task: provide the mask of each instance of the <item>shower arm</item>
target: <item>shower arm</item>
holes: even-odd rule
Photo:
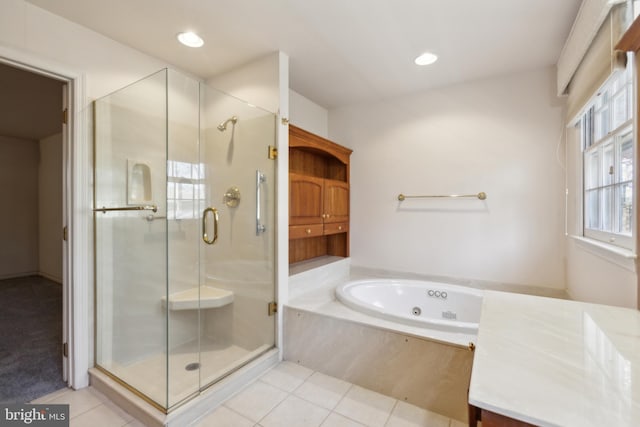
[[[217,127],[218,130],[222,132],[226,131],[228,123],[230,123],[230,122],[234,125],[237,123],[238,119],[238,117],[236,116],[232,116],[232,117],[220,123]]]

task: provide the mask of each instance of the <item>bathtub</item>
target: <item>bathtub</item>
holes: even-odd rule
[[[354,280],[340,285],[336,289],[336,296],[338,300],[351,309],[380,318],[414,326],[419,326],[452,332],[477,334],[483,291],[467,287],[428,281],[384,279]]]

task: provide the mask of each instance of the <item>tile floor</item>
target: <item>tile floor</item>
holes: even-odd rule
[[[465,427],[463,423],[355,385],[320,373],[290,362],[282,362],[253,383],[227,401],[213,412],[199,420],[193,427],[365,427]],[[62,390],[38,399],[33,403],[70,403],[70,427],[116,427],[121,426],[138,427],[143,425],[120,409],[99,392],[90,387],[79,391]]]
[[[70,427],[120,427],[124,426],[131,427],[144,427],[144,425],[110,401],[107,397],[92,387],[88,387],[77,391],[70,389],[63,389],[32,401],[32,403],[39,404],[69,404]]]

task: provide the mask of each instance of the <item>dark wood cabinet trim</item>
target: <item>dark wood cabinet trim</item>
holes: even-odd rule
[[[616,50],[623,51],[636,52],[640,50],[640,17],[637,17],[618,42],[615,47]]]
[[[328,154],[334,157],[347,166],[349,163],[349,157],[352,152],[352,150],[319,136],[304,130],[293,125],[289,125],[289,132],[290,136],[289,143],[289,148],[298,147],[304,147],[308,149],[314,150],[324,155]]]

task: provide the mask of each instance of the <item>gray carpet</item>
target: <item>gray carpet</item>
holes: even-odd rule
[[[62,286],[47,279],[37,276],[0,280],[0,403],[24,403],[67,386],[62,380]]]

